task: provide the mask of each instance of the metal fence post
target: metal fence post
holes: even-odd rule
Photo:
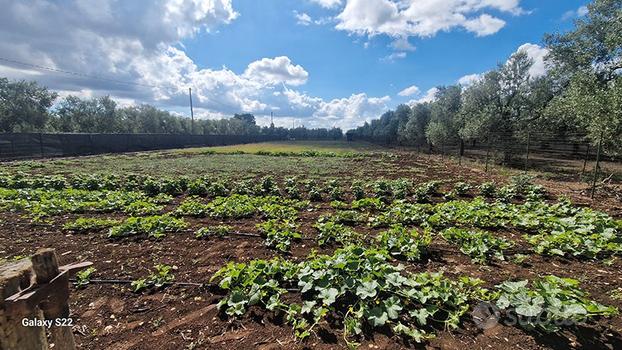
[[[489,170],[489,160],[491,145],[491,138],[492,136],[490,132],[488,135],[487,149],[486,153],[485,168],[485,172],[488,172]]]
[[[590,145],[588,142],[585,156],[581,173],[581,177],[585,174],[586,168],[590,153]]]
[[[39,133],[39,142],[41,157],[43,158],[45,157],[44,150],[43,146],[42,133]]]
[[[529,162],[530,148],[531,134],[529,130],[528,132],[526,155],[525,170],[526,171],[527,171],[529,166]]]
[[[603,132],[601,131],[600,137],[597,150],[596,161],[594,172],[592,187],[591,192],[591,198],[593,199],[595,195],[597,176],[598,178],[598,172],[600,160],[603,136]]]
[[[465,144],[464,146],[464,141],[461,137],[460,141],[459,154],[459,164],[461,167],[462,163],[462,159],[464,152]]]

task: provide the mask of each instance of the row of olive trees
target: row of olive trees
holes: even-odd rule
[[[450,144],[463,146],[465,142],[487,141],[494,134],[496,146],[509,149],[518,141],[524,141],[531,132],[546,133],[562,138],[572,135],[586,135],[587,140],[596,145],[602,138],[605,149],[610,153],[622,153],[622,0],[597,0],[588,6],[589,12],[587,16],[576,21],[574,29],[564,34],[545,35],[545,43],[550,52],[546,60],[548,71],[544,76],[532,77],[529,72],[534,63],[525,52],[517,52],[506,62],[486,73],[472,85],[465,87],[459,85],[439,87],[433,102],[418,104],[411,107],[402,105],[395,110],[387,112],[377,119],[358,128],[352,133],[364,138],[415,145],[439,145]],[[512,152],[504,152],[508,157]]]
[[[69,96],[54,104],[59,95],[34,82],[16,81],[0,78],[0,132],[42,132],[115,133],[155,133],[225,135],[254,135],[259,134],[272,135],[278,138],[315,139],[340,139],[343,135],[340,128],[326,129],[309,129],[302,127],[291,129],[271,126],[262,128],[257,125],[254,116],[250,114],[237,114],[232,117],[214,120],[206,119],[197,119],[193,124],[190,118],[176,115],[149,105],[141,105],[125,107],[119,107],[115,101],[108,96],[85,99],[74,96]]]

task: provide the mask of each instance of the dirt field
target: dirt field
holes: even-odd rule
[[[228,318],[218,311],[216,304],[222,297],[222,292],[208,286],[174,286],[133,294],[128,283],[91,283],[84,288],[71,290],[71,308],[77,342],[82,349],[337,349],[346,348],[341,331],[321,324],[309,338],[301,342],[293,337],[291,328],[285,321],[258,307],[253,307],[241,318]],[[176,152],[159,152],[130,155],[94,157],[3,164],[3,171],[42,174],[108,173],[143,172],[150,175],[175,176],[179,174],[248,179],[271,175],[279,180],[292,176],[341,181],[408,178],[418,184],[432,180],[442,180],[441,191],[447,191],[457,182],[476,184],[491,181],[506,183],[513,171],[497,169],[497,173],[485,174],[481,166],[457,164],[434,156],[420,156],[410,152],[379,149],[384,155],[357,158],[301,157],[276,157],[245,154],[229,155]],[[133,237],[112,240],[107,238],[105,230],[88,234],[68,234],[61,229],[63,224],[79,217],[122,218],[128,216],[122,213],[92,214],[64,214],[52,217],[46,222],[34,222],[22,213],[3,210],[0,214],[0,257],[10,260],[16,256],[26,256],[43,247],[55,248],[62,264],[80,261],[92,261],[97,270],[92,279],[132,281],[146,275],[156,263],[174,266],[175,282],[207,283],[214,272],[231,261],[244,262],[259,258],[268,259],[279,254],[267,247],[260,237],[230,236],[198,240],[190,233],[167,234],[163,239],[140,239]],[[496,261],[488,265],[476,265],[456,247],[436,236],[430,246],[431,256],[423,262],[406,263],[411,271],[443,271],[449,278],[464,275],[481,278],[488,288],[509,279],[528,279],[549,274],[577,279],[591,298],[603,304],[622,308],[622,263],[615,258],[609,265],[599,261],[530,254],[525,262]],[[622,319],[618,316],[596,320],[594,325],[576,326],[559,333],[546,335],[502,324],[482,331],[467,314],[458,330],[449,331],[439,330],[437,338],[420,344],[409,343],[383,329],[360,339],[360,349],[440,348],[446,349],[622,349]],[[563,195],[571,198],[576,205],[587,206],[604,211],[616,219],[622,218],[622,206],[613,191],[602,191],[591,201],[585,183],[563,182],[541,178],[534,182],[544,185],[553,199]],[[335,248],[319,247],[315,241],[316,230],[312,227],[319,217],[335,211],[327,200],[299,214],[300,231],[306,239],[293,245],[286,258],[296,261],[304,260],[313,250],[330,254]],[[223,224],[231,225],[238,232],[257,233],[258,218],[220,220],[209,218],[186,218],[191,230]],[[495,233],[515,242],[517,251],[530,249],[519,232],[508,228]],[[356,230],[371,237],[383,230],[360,225]],[[183,194],[167,204],[164,211],[174,210],[188,195]],[[433,202],[443,201],[442,197],[434,196]],[[351,194],[347,193],[345,203],[352,200]],[[371,152],[367,145],[360,152]]]

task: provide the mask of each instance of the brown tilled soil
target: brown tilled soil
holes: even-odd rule
[[[132,293],[128,284],[94,283],[82,289],[72,288],[70,298],[77,342],[82,349],[342,349],[346,347],[340,330],[322,326],[305,342],[296,342],[289,326],[269,313],[254,308],[241,319],[228,319],[220,314],[215,305],[221,296],[211,287],[177,286],[141,294]],[[197,241],[191,233],[170,234],[160,240],[138,239],[108,240],[103,231],[80,236],[63,233],[60,228],[64,222],[77,217],[73,215],[53,218],[51,224],[34,224],[17,213],[0,213],[0,256],[28,255],[43,247],[55,248],[62,264],[80,261],[92,261],[97,270],[93,279],[131,280],[146,276],[155,263],[163,263],[176,266],[174,273],[177,282],[209,283],[210,276],[229,261],[242,262],[258,258],[270,258],[277,253],[266,248],[261,238],[234,236]],[[598,320],[595,325],[577,326],[557,335],[542,335],[502,324],[482,331],[468,317],[461,328],[453,331],[439,331],[437,338],[423,344],[410,344],[381,330],[363,341],[359,349],[437,348],[444,349],[622,349],[622,321],[620,317]],[[553,274],[578,279],[592,298],[602,303],[622,308],[622,300],[612,298],[611,292],[622,287],[622,262],[616,261],[610,266],[597,262],[550,258],[532,255],[521,265],[503,261],[491,266],[475,265],[455,247],[436,239],[431,248],[432,253],[427,262],[409,265],[409,271],[444,271],[447,276],[467,275],[483,279],[489,287],[508,279],[534,278],[539,275]],[[482,170],[466,168],[432,157],[419,158],[403,155],[392,161],[394,167],[405,169],[413,178],[421,181],[435,179],[476,183],[493,180],[503,182],[508,180],[501,176],[485,174]],[[576,202],[603,210],[618,218],[622,215],[621,205],[611,193],[601,193],[593,202],[587,195],[585,184],[545,181],[544,185],[556,196],[568,195]],[[301,213],[299,221],[305,237],[313,237],[315,233],[311,226],[317,218],[330,210],[328,203],[323,203],[315,210]],[[332,249],[318,249],[313,240],[304,240],[292,245],[291,259],[303,259],[313,248],[329,254]],[[239,232],[256,233],[257,219],[225,221]],[[218,223],[211,219],[188,219],[193,229]],[[521,237],[519,232],[503,231],[497,234],[517,240]],[[380,175],[386,178],[403,177],[405,173],[388,172]],[[378,231],[358,226],[359,231],[372,235]],[[346,174],[335,174],[347,181],[353,180]]]

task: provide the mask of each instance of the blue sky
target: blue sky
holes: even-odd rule
[[[338,126],[346,128],[358,125],[401,103],[414,103],[431,98],[434,86],[454,84],[463,76],[483,73],[506,59],[520,48],[527,50],[537,62],[546,53],[540,46],[544,33],[570,29],[573,20],[583,15],[587,1],[567,0],[407,0],[399,3],[393,0],[174,0],[138,1],[123,5],[113,0],[93,2],[75,0],[15,2],[0,0],[0,4],[7,9],[0,17],[0,50],[3,58],[110,79],[138,83],[149,87],[117,84],[44,71],[15,63],[0,62],[0,76],[38,80],[65,95],[74,94],[86,97],[110,94],[122,104],[148,103],[187,115],[187,86],[195,90],[198,115],[207,118],[225,117],[237,112],[253,112],[261,123],[266,123],[270,111],[276,114],[278,124],[291,125],[292,119],[309,126]]]

